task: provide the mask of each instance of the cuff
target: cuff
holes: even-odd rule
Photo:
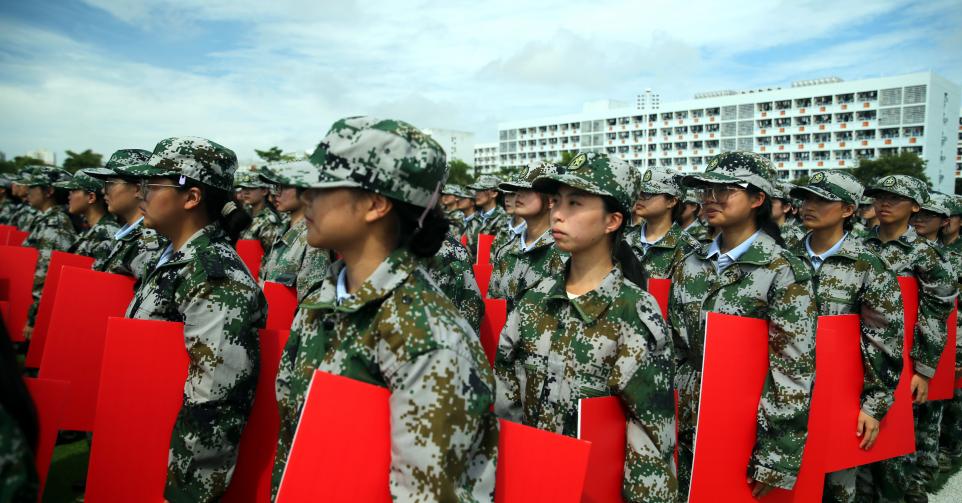
[[[749,475],[752,479],[766,484],[775,487],[787,490],[790,490],[794,487],[797,477],[793,475],[789,475],[779,472],[767,467],[752,463],[749,467]]]

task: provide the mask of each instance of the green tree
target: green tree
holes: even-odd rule
[[[63,168],[71,173],[75,173],[79,169],[98,167],[102,166],[102,155],[94,152],[90,149],[87,149],[82,152],[77,153],[70,150],[66,151],[67,156],[63,163]]]
[[[43,161],[32,157],[24,156],[17,156],[11,160],[0,161],[0,172],[7,173],[18,173],[22,167],[30,165],[38,165],[43,164]]]
[[[255,153],[264,161],[269,163],[278,162],[284,162],[293,161],[298,159],[298,155],[294,154],[285,154],[282,149],[276,146],[273,146],[266,150],[259,150],[255,149]]]
[[[557,161],[560,165],[564,166],[568,164],[575,156],[577,152],[571,151],[563,151],[561,157],[560,161]]]
[[[926,161],[922,159],[916,154],[908,152],[904,152],[897,155],[882,156],[876,159],[862,159],[852,173],[861,183],[867,186],[884,176],[893,175],[909,175],[921,179],[931,187],[931,182],[925,174]]]
[[[473,174],[475,169],[460,159],[452,159],[448,164],[449,174],[447,183],[464,186],[469,185],[475,181]]]
[[[799,186],[801,185],[805,185],[809,182],[810,178],[809,176],[805,175],[804,175],[790,182],[793,185]]]

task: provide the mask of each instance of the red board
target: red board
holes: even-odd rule
[[[707,316],[701,388],[689,503],[717,502],[722,494],[726,502],[755,502],[746,479],[749,460],[756,441],[757,412],[764,383],[768,373],[768,330],[766,321],[708,312]]]
[[[468,244],[468,239],[467,235],[461,235],[460,240],[461,244],[465,246],[469,245]]]
[[[948,329],[947,340],[934,375],[929,382],[928,393],[928,400],[950,400],[954,397],[955,381],[957,326],[957,318],[958,314],[957,309],[954,309],[949,318],[947,323]]]
[[[493,265],[489,263],[481,263],[473,265],[473,270],[482,298],[487,299],[490,283],[490,279],[493,272]]]
[[[278,439],[280,421],[274,385],[278,371],[282,351],[290,331],[260,330],[260,367],[253,408],[242,435],[239,447],[237,462],[231,483],[223,497],[222,501],[226,503],[270,503],[271,489],[271,475]]]
[[[500,419],[499,451],[494,500],[498,503],[575,503],[580,501],[584,488],[591,447],[587,442]]]
[[[648,280],[648,292],[655,298],[664,318],[667,319],[668,314],[668,305],[670,293],[671,281],[670,279],[657,279],[653,278]]]
[[[24,365],[29,368],[38,368],[41,362],[41,358],[46,339],[47,331],[61,273],[62,267],[74,267],[90,270],[95,260],[90,257],[58,251],[52,251],[47,274],[43,287],[26,360]]]
[[[622,497],[625,457],[627,419],[620,398],[613,396],[597,398],[581,399],[579,406],[578,438],[592,444],[588,463],[584,489],[581,499],[582,503],[615,503],[624,501]]]
[[[24,380],[35,406],[38,422],[38,432],[37,447],[35,453],[35,464],[39,479],[39,490],[38,494],[42,496],[59,429],[61,415],[63,411],[63,405],[69,391],[69,383],[65,381],[47,379],[25,378]]]
[[[4,319],[8,333],[13,342],[20,342],[25,340],[23,333],[29,309],[33,302],[33,292],[34,279],[39,252],[34,248],[17,246],[0,246],[0,280],[6,280],[8,285],[8,297],[1,300],[10,301],[10,312],[9,317]]]
[[[506,311],[507,305],[505,299],[485,299],[485,314],[481,324],[480,335],[480,342],[492,368],[495,360],[500,335],[506,322]]]
[[[328,503],[353,502],[390,502],[389,481],[391,454],[390,393],[386,388],[315,370],[276,499],[276,503],[324,501]]]
[[[95,411],[108,318],[123,316],[133,295],[134,278],[124,276],[69,267],[62,270],[40,365],[39,377],[65,380],[71,382],[71,392],[66,405],[62,430],[93,431]]]
[[[5,245],[8,243],[9,237],[12,231],[16,230],[16,228],[12,226],[6,225],[0,225],[0,245]]]
[[[183,323],[113,318],[109,321],[103,352],[103,364],[97,401],[95,425],[87,478],[85,501],[89,503],[125,501],[162,502],[165,484],[171,433],[182,403],[189,361],[183,338]]]
[[[259,268],[265,252],[259,240],[238,240],[235,247],[239,256],[247,267],[254,279],[259,278]]]
[[[297,293],[295,288],[286,286],[275,282],[265,282],[263,290],[268,306],[268,314],[266,322],[266,328],[274,330],[289,330],[295,317],[298,305]]]
[[[490,256],[491,246],[495,237],[496,236],[485,234],[479,234],[477,238],[478,241],[477,248],[476,264],[490,264]]]
[[[17,230],[15,230],[10,233],[7,240],[7,244],[11,246],[21,246],[28,236],[30,234]]]

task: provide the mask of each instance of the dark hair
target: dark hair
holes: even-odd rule
[[[681,198],[674,196],[666,194],[666,198],[673,198],[676,202],[675,206],[671,210],[671,221],[674,223],[678,223],[681,219],[685,209],[685,202]]]
[[[414,255],[421,258],[433,257],[437,254],[447,236],[450,224],[442,211],[436,206],[430,209],[425,213],[425,208],[396,200],[392,200],[399,223],[401,240],[399,245],[405,247]],[[422,215],[424,215],[423,224],[419,227],[418,222]]]
[[[186,184],[178,190],[184,191],[193,188],[197,188],[201,191],[204,208],[210,222],[217,222],[227,234],[231,243],[235,244],[244,230],[251,225],[253,219],[247,212],[233,203],[232,193],[211,187],[202,183],[187,178]],[[224,207],[230,202],[234,207],[225,216]]]
[[[757,228],[763,231],[776,241],[780,247],[785,248],[786,246],[778,226],[772,218],[772,208],[771,197],[766,193],[764,200],[761,206],[755,209],[755,220]],[[754,186],[750,186],[746,189],[749,196],[755,197],[764,192]]]
[[[624,277],[635,284],[642,289],[647,291],[647,275],[637,257],[629,244],[624,238],[624,233],[630,219],[629,218],[630,213],[625,209],[613,198],[609,196],[601,196],[604,203],[605,211],[609,213],[621,213],[623,217],[623,222],[619,229],[614,233],[612,255],[614,260],[620,264],[622,273]]]

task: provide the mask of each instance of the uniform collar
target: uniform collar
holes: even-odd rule
[[[126,224],[117,231],[114,236],[114,240],[119,240],[125,238],[139,228],[142,224],[144,217],[142,216],[136,220],[132,223]]]
[[[169,260],[162,264],[158,264],[157,267],[183,264],[198,260],[199,255],[211,245],[214,241],[222,238],[226,238],[226,235],[219,225],[211,223],[197,231],[184,243],[180,250],[172,251]]]
[[[539,248],[552,245],[554,242],[550,227],[540,236],[539,236],[531,246],[526,246],[527,230],[526,228],[519,236],[519,251],[522,253],[526,253]]]
[[[565,286],[565,279],[568,274],[568,264],[566,260],[565,275],[555,281],[548,295],[548,300],[559,300],[570,304],[581,320],[587,324],[591,324],[604,314],[617,297],[624,280],[619,267],[615,265],[609,273],[595,289],[573,299],[568,298]]]
[[[898,238],[887,243],[882,243],[878,236],[879,227],[874,227],[869,233],[867,239],[877,241],[879,244],[884,245],[893,242],[904,248],[909,249],[913,246],[914,242],[920,238],[913,227],[909,225],[906,231],[900,236]]]
[[[296,223],[290,226],[288,230],[284,234],[281,239],[284,244],[289,247],[293,245],[301,235],[307,228],[307,223],[305,218],[303,218]]]
[[[318,291],[316,296],[309,298],[303,302],[301,307],[308,309],[330,309],[342,312],[353,312],[357,311],[367,304],[385,297],[400,286],[410,276],[417,266],[415,259],[405,248],[399,248],[390,254],[376,269],[354,294],[350,294],[339,303],[337,302],[339,278],[345,268],[344,260],[339,260],[332,265],[328,277]],[[343,292],[347,294],[346,283]]]
[[[760,238],[766,237],[772,246],[776,245],[774,241],[760,230],[758,230],[734,248],[723,254],[720,250],[720,242],[722,238],[721,233],[710,243],[705,251],[704,257],[708,259],[722,255],[726,255],[732,259],[732,263],[744,262],[749,263],[767,264],[772,260],[774,253],[774,249],[767,245],[770,244]]]

